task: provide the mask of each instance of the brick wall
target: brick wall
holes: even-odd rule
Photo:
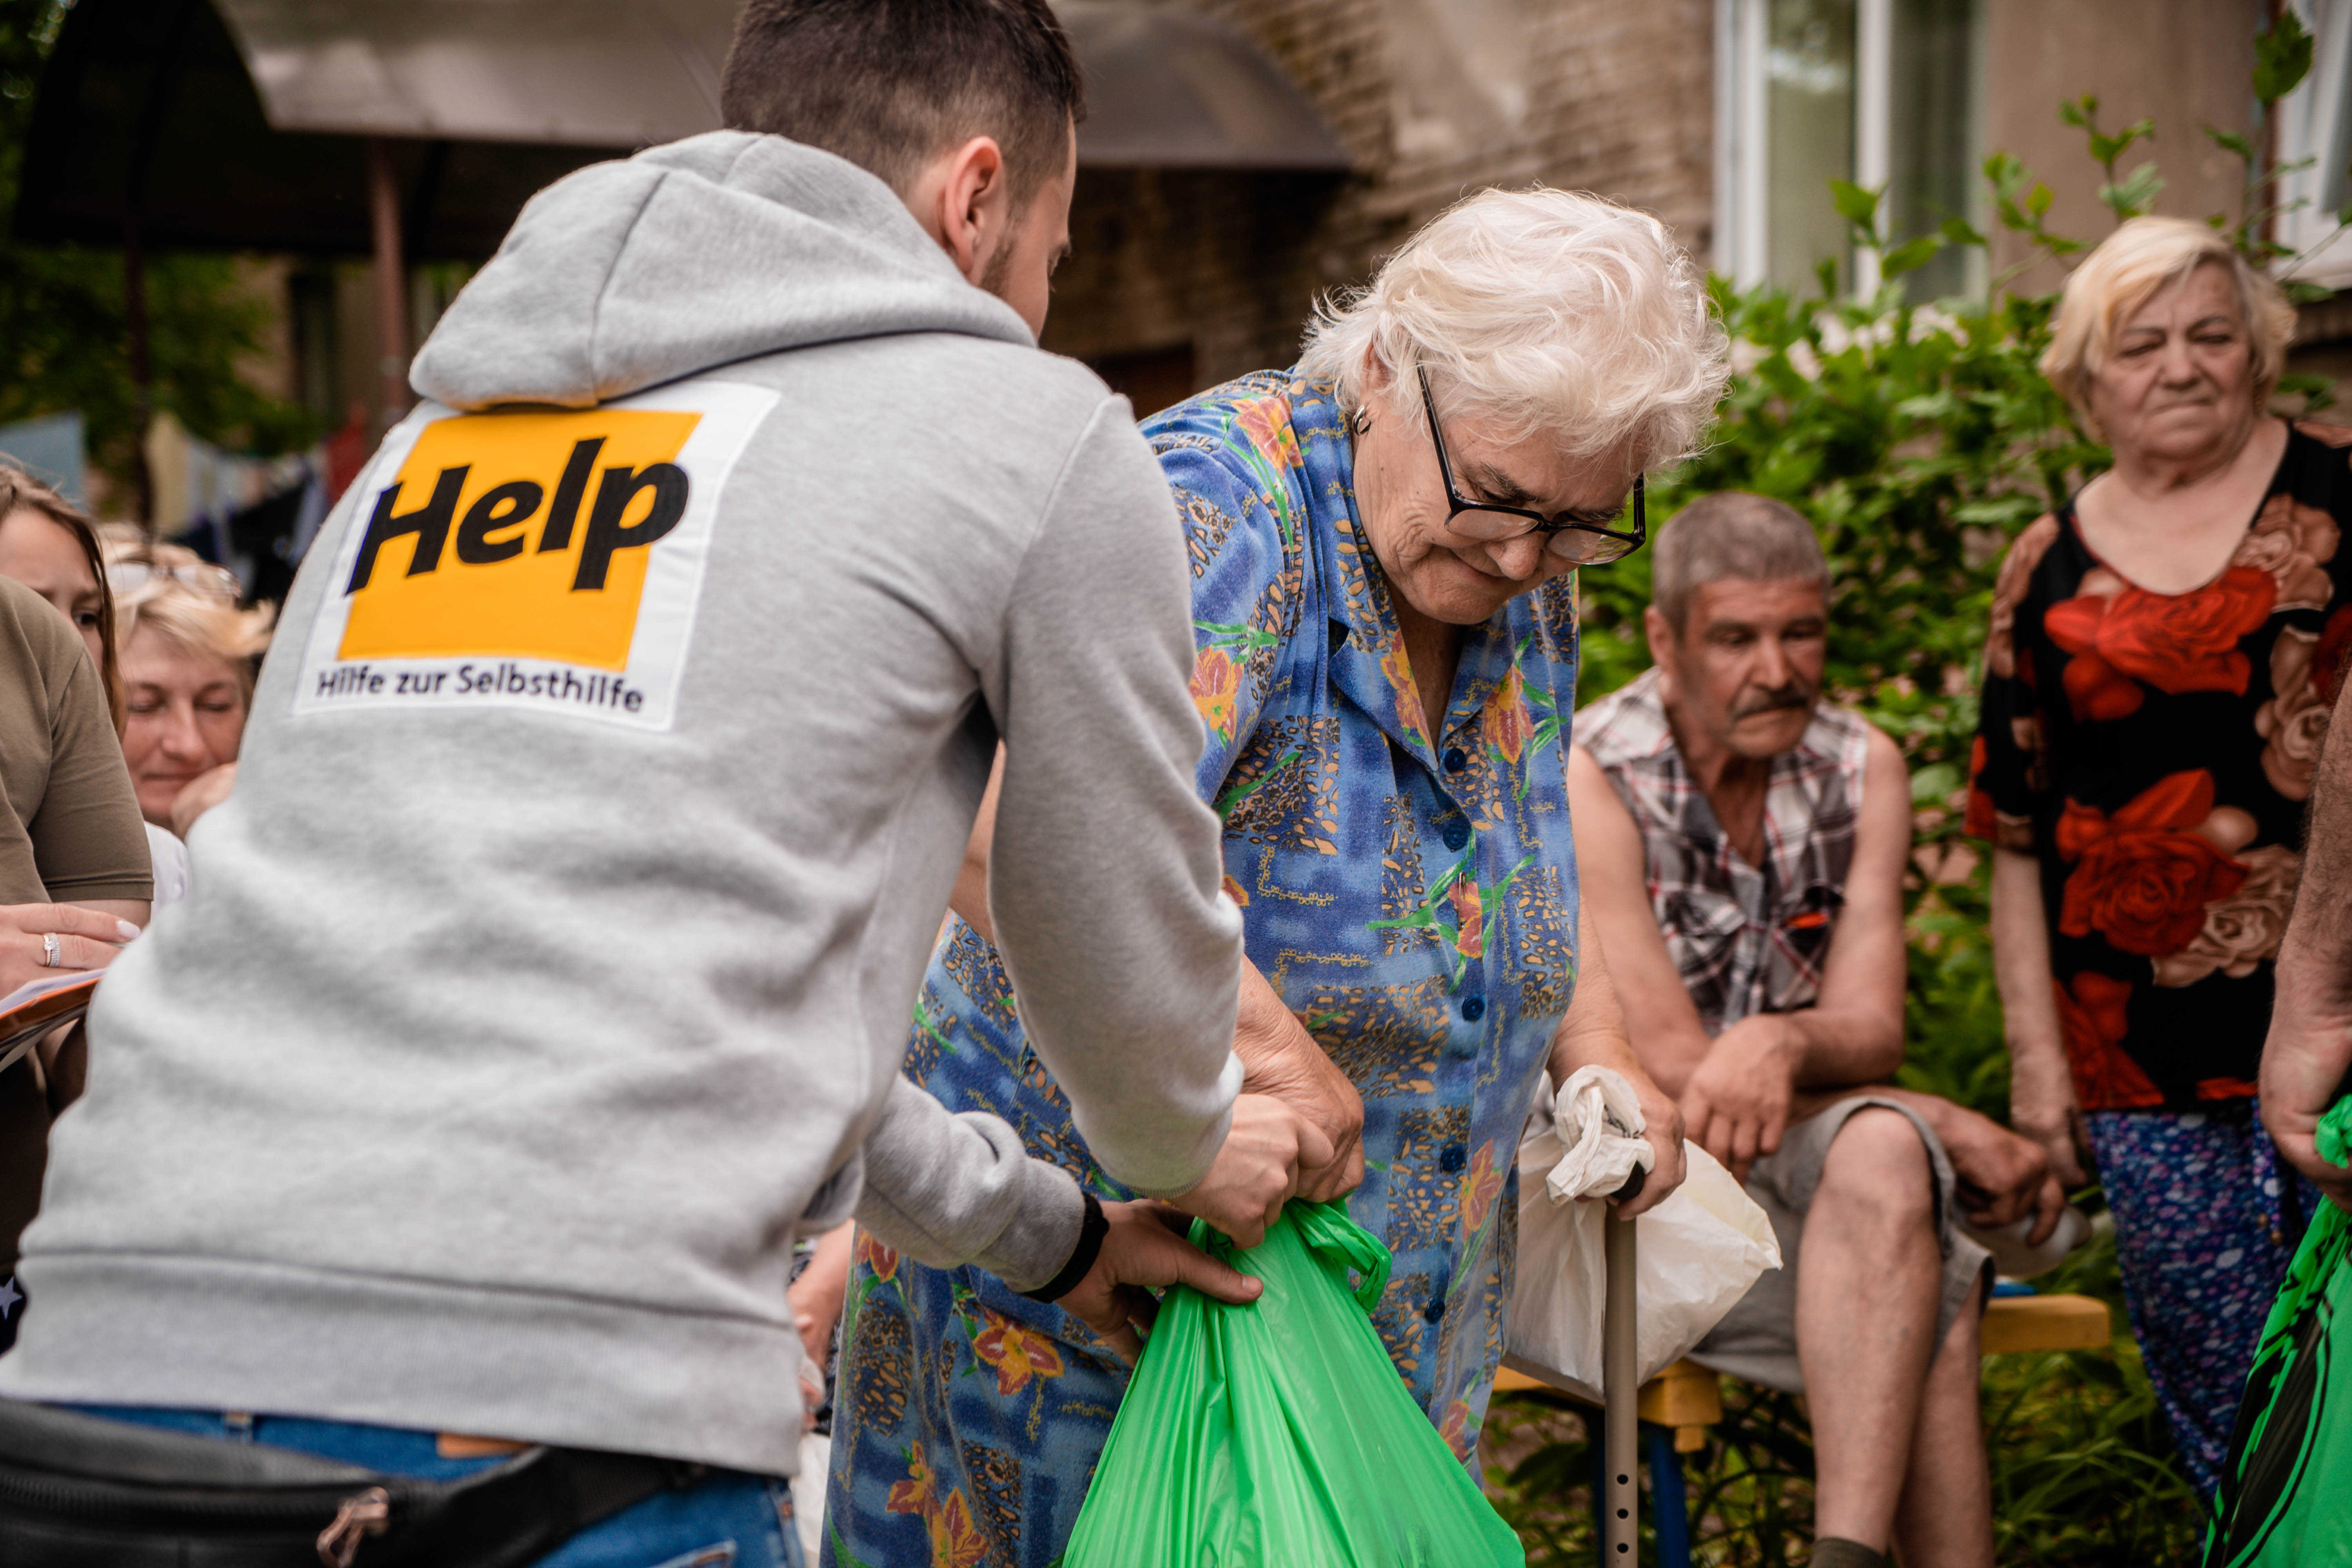
[[[1487,185],[1540,182],[1606,195],[1654,212],[1705,259],[1712,207],[1712,0],[1196,0],[1261,46],[1317,105],[1357,164],[1347,179],[1156,171],[1084,170],[1072,213],[1074,253],[1058,280],[1046,346],[1097,362],[1189,349],[1195,387],[1289,361],[1317,295],[1361,281],[1393,246],[1456,197]]]

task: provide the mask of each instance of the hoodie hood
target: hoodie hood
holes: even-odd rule
[[[468,411],[508,403],[583,408],[740,360],[823,343],[907,332],[950,332],[1030,345],[1033,334],[1008,304],[968,283],[885,183],[838,156],[776,136],[718,131],[579,171],[533,196],[498,251],[446,310],[413,363],[410,384],[421,395]]]

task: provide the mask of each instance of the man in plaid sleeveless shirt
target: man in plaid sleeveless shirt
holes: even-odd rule
[[[1908,774],[1895,744],[1855,712],[1821,699],[1828,620],[1828,569],[1810,524],[1787,505],[1728,492],[1697,501],[1661,531],[1645,625],[1655,668],[1577,714],[1570,786],[1579,858],[1601,937],[1622,987],[1629,1031],[1647,1071],[1681,1103],[1689,1134],[1738,1174],[1772,1219],[1784,1258],[1700,1346],[1697,1360],[1750,1381],[1808,1395],[1818,1460],[1816,1565],[1882,1564],[1893,1546],[1906,1564],[1986,1568],[1993,1562],[1989,1474],[1978,1407],[1979,1321],[1990,1279],[1989,1254],[1958,1227],[1960,1217],[1998,1226],[2037,1213],[2036,1241],[2053,1229],[2063,1197],[2037,1146],[1945,1100],[1887,1088],[1904,1054],[1904,867],[1912,848]]]

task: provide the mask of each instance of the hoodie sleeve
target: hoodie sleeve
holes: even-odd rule
[[[970,1262],[996,1275],[1016,1290],[1034,1289],[1053,1279],[1071,1258],[1079,1240],[1085,1203],[1074,1179],[1058,1166],[1027,1156],[1018,1133],[1002,1119],[981,1112],[954,1113],[903,1077],[895,1079],[881,1119],[863,1147],[865,1179],[856,1215],[862,1226],[893,1248],[933,1268],[956,1268]]]
[[[994,931],[1029,1042],[1069,1099],[1076,1125],[1104,1171],[1130,1187],[1157,1196],[1181,1194],[1200,1181],[1222,1144],[1244,1069],[1231,1050],[1242,950],[1240,912],[1223,896],[1218,821],[1193,782],[1204,734],[1188,687],[1194,658],[1189,576],[1181,533],[1167,483],[1118,397],[1097,408],[1058,481],[1015,584],[997,668],[982,674],[1005,746],[1005,767],[991,855],[990,904]]]

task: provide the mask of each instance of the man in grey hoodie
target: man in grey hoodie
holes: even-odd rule
[[[541,194],[431,336],[412,372],[425,403],[390,435],[310,552],[257,696],[236,792],[192,837],[193,892],[114,966],[94,1014],[89,1095],[62,1124],[23,1270],[31,1308],[0,1392],[144,1424],[300,1447],[401,1475],[454,1475],[520,1444],[661,1456],[724,1472],[616,1514],[585,1534],[646,1563],[732,1539],[737,1565],[785,1559],[802,1352],[784,1294],[793,1240],[855,1214],[881,1242],[940,1267],[975,1261],[1130,1344],[1141,1285],[1183,1280],[1237,1302],[1257,1287],[1186,1247],[1142,1205],[1098,1206],[992,1116],[952,1116],[898,1076],[907,1021],[999,738],[1006,752],[989,893],[1024,1023],[1106,1170],[1241,1234],[1332,1149],[1285,1104],[1235,1092],[1239,917],[1221,895],[1215,820],[1197,798],[1186,563],[1168,491],[1123,399],[1034,344],[1070,200],[1077,69],[1044,0],[753,0],[728,65],[727,131],[583,171]]]

